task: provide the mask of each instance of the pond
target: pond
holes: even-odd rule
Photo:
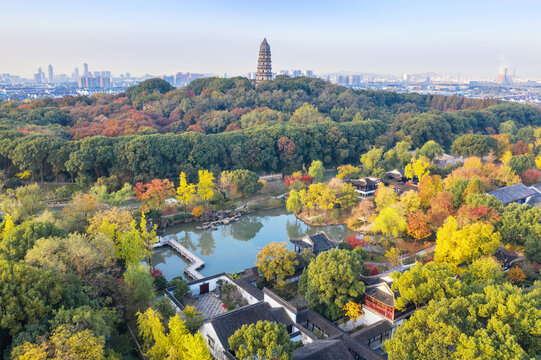
[[[290,238],[299,238],[307,234],[314,234],[323,230],[332,239],[336,241],[342,240],[347,236],[355,233],[343,225],[337,225],[316,227],[307,225],[298,219],[292,214],[286,212],[285,207],[254,213],[241,217],[239,221],[231,224],[218,226],[218,230],[197,230],[195,223],[178,225],[166,229],[164,237],[174,239],[205,261],[205,266],[198,271],[205,276],[225,272],[234,273],[255,265],[256,255],[263,247],[272,242],[286,242],[288,248],[293,249]],[[165,246],[154,251],[152,257],[152,265],[163,272],[164,276],[169,280],[178,276],[184,276],[183,268],[188,264],[176,251],[169,247]]]

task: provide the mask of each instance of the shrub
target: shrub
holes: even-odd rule
[[[192,209],[192,215],[195,217],[200,217],[204,212],[204,207],[202,206],[197,206]]]
[[[163,297],[162,299],[156,300],[153,306],[162,316],[165,319],[169,319],[169,318],[174,316],[176,313],[175,309],[168,297]]]
[[[162,275],[155,277],[153,283],[154,281],[154,285],[156,288],[157,289],[161,291],[165,289],[167,285],[167,281],[165,277]]]
[[[322,224],[323,222],[323,217],[320,215],[312,218],[312,222],[315,224]]]
[[[184,300],[185,297],[189,294],[190,290],[185,280],[184,280],[180,278],[176,278],[172,281],[172,285],[175,286],[174,293],[175,298],[180,301]]]

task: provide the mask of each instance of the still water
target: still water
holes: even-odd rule
[[[271,210],[262,211],[241,217],[239,221],[228,225],[220,225],[217,230],[196,230],[197,224],[181,224],[167,229],[163,237],[175,239],[199,257],[205,262],[205,266],[199,270],[201,274],[208,276],[222,272],[234,273],[255,265],[257,253],[266,245],[272,242],[286,242],[288,248],[293,248],[288,238],[299,238],[307,234],[313,234],[323,230],[332,239],[339,241],[354,233],[342,225],[316,227],[307,225],[293,215],[286,212],[285,207]],[[187,263],[176,251],[166,246],[155,250],[152,256],[152,265],[162,271],[167,280],[183,275],[183,270]]]

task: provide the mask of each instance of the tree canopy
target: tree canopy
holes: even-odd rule
[[[256,323],[248,325],[244,325],[233,334],[228,340],[230,348],[239,360],[262,359],[275,359],[288,360],[292,359],[293,350],[293,346],[290,339],[285,325],[274,322],[266,321],[259,321]]]
[[[342,309],[346,303],[360,298],[364,293],[364,284],[359,280],[364,268],[364,251],[361,249],[352,251],[337,249],[331,249],[320,254],[313,260],[310,263],[301,277],[299,288],[305,295],[311,307],[334,319],[343,316]]]
[[[488,359],[496,357],[503,359],[512,359],[531,358],[541,351],[537,330],[541,316],[540,304],[541,298],[540,288],[536,288],[528,292],[508,284],[497,286],[487,286],[482,292],[454,298],[444,298],[438,301],[431,301],[427,307],[418,311],[397,330],[393,338],[385,342],[384,347],[390,359],[463,359],[467,358]]]

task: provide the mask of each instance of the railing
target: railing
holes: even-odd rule
[[[191,263],[184,268],[184,272],[193,279],[198,280],[203,278],[204,276],[200,273],[197,270],[205,265],[205,262],[191,252],[180,243],[173,239],[163,239],[159,237],[158,239],[158,243],[154,244],[153,247],[159,247],[165,245],[169,245],[178,252]]]

